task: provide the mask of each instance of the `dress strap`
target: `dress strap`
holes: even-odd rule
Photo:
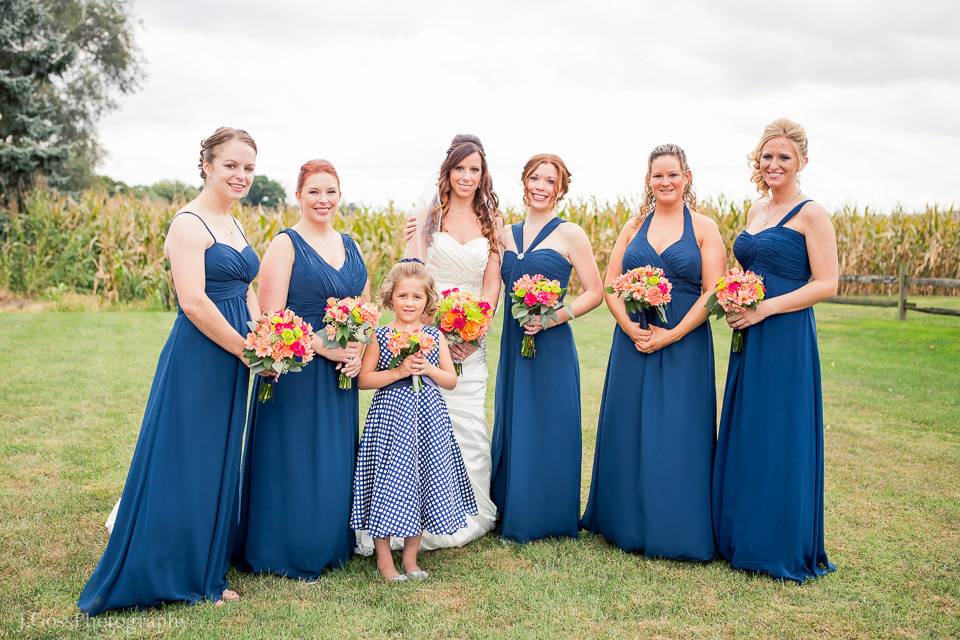
[[[523,253],[523,245],[522,247],[523,232],[522,234],[524,222],[520,222],[522,223],[512,225],[511,228],[514,238],[517,249],[517,253]]]
[[[187,211],[183,211],[174,216],[174,220],[181,215],[186,214],[192,215],[197,218],[201,222],[208,232],[213,239],[214,243],[218,242],[215,235],[212,232],[209,227],[202,218],[197,214],[193,212]]]
[[[529,247],[521,252],[528,253],[532,251],[561,224],[566,221],[561,218],[555,216],[543,227],[532,242]]]
[[[652,219],[655,214],[655,208],[653,208],[644,219],[639,230],[638,231],[637,235],[641,235],[645,237],[652,220]]]
[[[803,201],[798,204],[785,215],[776,226],[781,227],[793,217],[801,210],[803,206],[812,201],[812,199],[808,199]]]
[[[231,218],[247,244],[249,244],[249,242],[246,237],[244,233],[237,220],[232,215]]]
[[[692,220],[692,215],[686,203],[684,203],[683,214],[683,233],[681,240],[688,234],[695,239],[695,235]]]

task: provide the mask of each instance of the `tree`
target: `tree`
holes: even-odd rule
[[[286,199],[286,193],[284,188],[276,181],[264,175],[256,175],[248,193],[243,199],[244,203],[254,206],[260,206],[270,208],[274,208],[284,203]]]
[[[96,125],[104,113],[115,108],[118,94],[128,94],[138,87],[142,72],[142,59],[133,37],[133,22],[127,0],[0,0],[0,198],[7,199],[23,192],[37,174],[44,175],[51,186],[75,189],[90,183],[103,150],[96,140]]]

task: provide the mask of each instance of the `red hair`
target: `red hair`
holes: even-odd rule
[[[301,166],[297,182],[296,192],[300,193],[306,179],[313,174],[322,173],[327,173],[331,175],[336,179],[339,190],[340,182],[339,177],[335,168],[329,161],[321,159],[315,159],[306,162]]]

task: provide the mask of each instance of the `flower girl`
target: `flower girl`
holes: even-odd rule
[[[354,478],[353,500],[350,527],[368,530],[374,541],[379,573],[389,582],[429,577],[416,563],[422,531],[445,536],[466,526],[466,514],[477,515],[476,502],[443,398],[438,388],[453,389],[458,381],[445,338],[435,327],[424,325],[423,318],[432,318],[438,301],[432,277],[419,260],[407,259],[393,267],[380,286],[381,304],[395,312],[395,321],[376,330],[376,339],[365,351],[358,379],[359,389],[377,389],[370,406],[360,444]],[[390,536],[403,537],[402,574],[395,567],[390,548]]]

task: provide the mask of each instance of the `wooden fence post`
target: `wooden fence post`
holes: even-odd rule
[[[905,263],[901,263],[898,268],[898,304],[899,320],[903,321],[906,319],[907,303],[907,295],[908,283],[906,267]]]

